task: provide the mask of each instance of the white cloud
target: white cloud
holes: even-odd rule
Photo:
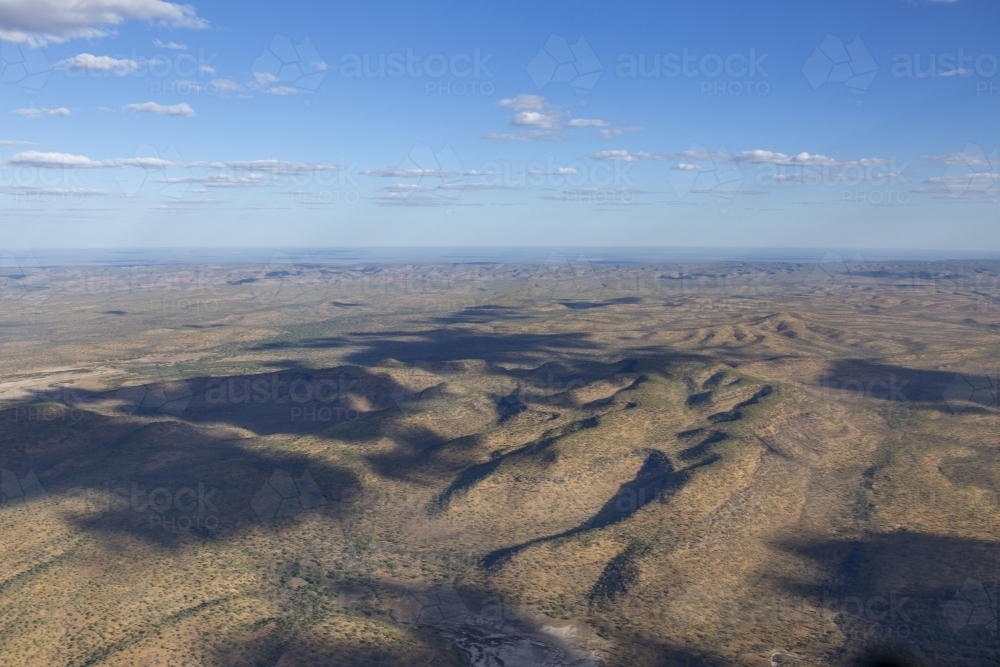
[[[408,205],[421,205],[417,202],[425,201],[430,202],[440,201],[442,198],[431,195],[414,195],[404,192],[392,192],[374,198],[380,205],[407,205],[407,202],[415,202]]]
[[[245,88],[240,84],[232,79],[218,78],[206,83],[199,81],[184,79],[180,79],[173,81],[171,85],[182,94],[205,92],[224,96],[228,96],[237,93],[242,92]]]
[[[968,76],[972,74],[972,70],[962,68],[953,69],[937,73],[937,76],[948,78],[956,76]]]
[[[18,196],[52,196],[69,197],[92,196],[105,196],[111,193],[101,190],[82,188],[64,188],[54,187],[5,185],[0,187],[0,193]]]
[[[0,140],[0,146],[9,146],[26,145],[30,145],[30,142],[28,142],[17,140]]]
[[[603,139],[613,139],[627,133],[632,133],[641,131],[643,128],[639,126],[620,126],[622,127],[617,127],[601,129],[598,130],[598,136]]]
[[[529,170],[528,174],[535,176],[567,176],[576,175],[579,171],[573,167],[558,167],[556,168],[547,170],[533,169]]]
[[[804,152],[794,155],[788,155],[783,153],[757,149],[735,153],[731,155],[732,161],[739,163],[799,167],[854,168],[864,168],[889,164],[889,160],[878,158],[863,158],[859,160],[847,161],[842,161],[820,154],[811,154]]]
[[[515,110],[508,120],[509,124],[514,127],[527,129],[519,132],[505,133],[490,132],[483,136],[489,140],[502,142],[511,141],[525,141],[548,140],[557,141],[561,139],[559,132],[562,128],[562,111],[552,105],[542,96],[527,94],[521,94],[516,97],[503,99],[499,102],[498,106]]]
[[[261,87],[265,87],[271,84],[278,82],[279,78],[275,75],[267,72],[253,72],[253,76],[257,85]]]
[[[243,161],[182,162],[153,157],[116,158],[104,160],[94,160],[86,156],[55,152],[23,151],[0,163],[0,165],[19,167],[52,168],[110,168],[133,167],[152,170],[163,170],[173,168],[188,168],[212,169],[228,173],[202,177],[191,177],[192,181],[217,186],[258,184],[264,182],[266,176],[299,175],[340,170],[342,166],[332,163],[298,163],[267,159]]]
[[[676,165],[676,169],[684,171],[700,171],[699,167],[693,164],[689,163],[685,163],[681,162]]]
[[[172,198],[167,202],[159,205],[155,208],[166,210],[176,210],[179,206],[190,207],[205,205],[226,204],[231,202],[231,200],[225,200],[206,198],[197,198],[180,197],[176,198]]]
[[[465,191],[491,190],[504,189],[515,189],[515,186],[506,186],[497,184],[478,182],[465,183],[457,182],[451,183],[443,183],[436,188],[440,190]]]
[[[262,173],[277,175],[301,175],[326,171],[336,171],[341,169],[341,165],[330,163],[296,163],[270,159],[263,159],[259,160],[214,162],[204,163],[192,163],[188,166],[207,166],[212,168],[243,172]]]
[[[96,162],[85,156],[65,153],[52,152],[24,151],[13,156],[5,161],[5,165],[44,168],[92,168],[102,166],[100,162]]]
[[[98,56],[87,53],[82,53],[59,62],[56,66],[59,69],[81,72],[112,72],[119,76],[124,76],[141,68],[141,63],[132,59],[119,59],[108,56]]]
[[[294,87],[288,86],[275,86],[264,89],[265,94],[277,95],[281,96],[297,94],[302,91]]]
[[[841,164],[836,160],[820,154],[811,154],[804,152],[791,156],[778,152],[756,149],[758,150],[745,151],[733,154],[732,159],[737,162],[753,164],[763,164],[787,166],[816,166],[833,167]]]
[[[814,171],[802,171],[798,172],[774,174],[768,177],[775,182],[798,183],[807,183],[811,184],[824,183],[855,182],[859,179],[859,175],[838,171],[831,172],[827,171],[818,172]],[[876,177],[881,180],[897,180],[905,182],[906,178],[904,174],[891,172],[880,173]]]
[[[932,157],[932,159],[947,166],[966,166],[970,167],[985,166],[989,164],[985,154],[979,154],[964,152],[950,154]]]
[[[663,159],[663,156],[656,155],[641,151],[633,154],[626,150],[620,149],[612,149],[595,152],[591,154],[591,158],[597,160],[609,160],[627,162],[637,162],[643,160],[654,159],[656,160]]]
[[[995,200],[1000,196],[1000,173],[993,171],[983,171],[960,174],[930,177],[920,186],[915,188],[915,192],[930,194],[941,197],[947,197],[959,199],[971,199],[975,200],[987,198]]]
[[[93,160],[86,156],[54,152],[24,151],[13,156],[0,164],[18,167],[53,168],[115,168],[125,166],[132,166],[149,169],[163,169],[174,165],[174,163],[157,158],[122,158],[100,161]]]
[[[575,118],[577,119],[572,119],[566,124],[570,127],[580,128],[589,127],[597,127],[601,128],[609,126],[609,122],[601,119],[591,119]]]
[[[135,20],[173,27],[198,29],[207,27],[208,22],[197,16],[194,7],[160,0],[3,0],[0,4],[0,40],[37,46],[52,42],[58,43],[77,38],[98,38],[112,33],[115,27],[128,20]]]
[[[277,85],[281,80],[277,75],[271,72],[263,71],[252,71],[253,80],[249,85],[250,88],[256,89],[266,94],[282,96],[298,94],[304,92],[303,90],[294,86],[284,85]],[[329,68],[324,62],[315,62],[311,64],[316,67],[318,71],[325,71]]]
[[[520,141],[529,142],[539,140],[561,141],[562,137],[556,133],[548,131],[536,130],[528,130],[528,131],[512,133],[504,133],[490,132],[485,134],[484,138],[491,141],[503,142],[514,141]]]
[[[187,45],[178,43],[172,41],[164,42],[157,38],[153,42],[154,46],[161,48],[177,51],[184,51],[188,49]]]
[[[522,94],[515,97],[502,99],[497,105],[515,111],[508,119],[509,124],[516,128],[529,128],[518,132],[490,132],[483,135],[486,139],[499,142],[518,141],[529,142],[539,140],[560,141],[566,138],[560,133],[567,128],[594,128],[602,139],[611,139],[627,132],[636,132],[643,128],[629,126],[615,127],[607,120],[596,118],[572,118],[564,120],[565,113],[558,106],[551,104],[542,95]]]
[[[414,192],[427,191],[428,189],[417,184],[409,183],[400,183],[396,184],[390,184],[378,187],[379,191],[394,192]]]
[[[595,152],[590,156],[596,160],[613,160],[636,161],[634,157],[630,155],[628,151],[623,149],[612,149]]]
[[[72,115],[70,110],[65,107],[61,107],[53,109],[43,108],[29,107],[14,110],[13,113],[24,116],[24,117],[33,118],[43,115],[64,117]]]
[[[372,170],[366,170],[359,172],[363,175],[390,178],[421,178],[426,177],[453,178],[459,175],[457,173],[432,169],[414,168],[388,167]]]
[[[199,184],[211,188],[222,188],[251,187],[265,184],[268,180],[264,174],[256,173],[251,173],[245,176],[235,176],[228,174],[213,174],[205,176],[197,176],[181,178],[168,178],[157,181],[167,184]]]
[[[510,124],[519,127],[527,127],[550,130],[560,128],[560,113],[556,111],[547,112],[539,111],[517,111],[510,119]]]
[[[683,161],[675,168],[683,170],[694,170],[698,168],[692,162],[701,162],[718,161],[745,164],[808,168],[850,169],[867,168],[891,164],[890,160],[879,158],[864,158],[857,160],[843,161],[820,154],[811,154],[804,152],[794,155],[760,149],[735,153],[719,152],[704,150],[689,150],[665,154],[657,154],[641,151],[634,153],[620,149],[598,151],[591,154],[591,158],[599,160],[616,160],[628,162],[635,162],[643,160],[679,160]]]
[[[239,92],[243,90],[243,86],[236,82],[230,79],[220,78],[211,80],[210,84],[214,91],[220,94],[229,94]]]
[[[391,192],[374,198],[377,205],[382,206],[423,207],[453,207],[459,205],[455,199],[432,194],[422,194],[407,192]]]
[[[643,194],[643,191],[634,188],[622,187],[611,188],[595,187],[588,187],[586,188],[578,188],[568,189],[563,191],[566,195],[585,196],[619,194]]]
[[[125,109],[138,113],[148,113],[156,115],[175,116],[196,116],[194,110],[186,103],[181,103],[173,105],[164,105],[154,102],[147,102],[145,103],[136,103],[125,105]]]
[[[687,160],[692,162],[697,161],[710,161],[717,160],[732,161],[732,157],[728,152],[722,151],[713,151],[700,149],[696,150],[688,150],[672,153],[666,156],[667,159]]]
[[[544,109],[548,106],[547,100],[542,96],[527,94],[521,94],[514,98],[510,98],[502,99],[497,106],[514,109],[518,111],[540,111]]]
[[[102,161],[98,166],[115,168],[127,166],[149,169],[164,169],[176,166],[183,166],[176,163],[160,158],[148,157],[134,157],[132,158],[119,158]]]
[[[768,193],[762,191],[749,189],[739,188],[714,187],[712,188],[694,188],[690,191],[694,194],[708,194],[720,197],[730,197],[738,195],[763,195]]]
[[[207,75],[211,75],[216,73],[216,69],[212,66],[207,64],[202,65],[198,66],[197,70],[199,74]]]

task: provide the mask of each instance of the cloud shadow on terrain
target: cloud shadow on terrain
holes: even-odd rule
[[[990,368],[976,368],[978,372],[970,374],[947,371],[924,370],[860,359],[845,359],[831,362],[818,381],[820,391],[830,391],[854,398],[860,397],[952,413],[962,411],[984,411],[984,407],[998,407],[998,378],[984,375],[982,371],[989,372]]]
[[[447,399],[445,383],[417,391],[390,377],[394,365],[373,369],[351,366],[323,369],[311,368],[293,360],[277,360],[274,372],[222,377],[199,376],[103,391],[69,388],[37,392],[0,415],[8,427],[0,443],[0,459],[7,470],[34,471],[49,494],[79,493],[83,509],[73,519],[84,529],[105,534],[127,533],[169,546],[195,535],[205,539],[225,539],[258,516],[251,503],[277,469],[291,475],[283,482],[294,484],[307,470],[327,501],[338,498],[342,489],[362,486],[354,473],[295,450],[274,437],[308,435],[350,443],[388,438],[393,444],[392,451],[362,454],[379,473],[395,479],[417,479],[429,461],[439,477],[465,469],[479,440],[473,435],[450,439],[409,419],[415,401]],[[636,359],[607,363],[578,358],[572,352],[599,348],[584,336],[498,335],[438,331],[430,333],[356,337],[365,344],[352,352],[352,359],[370,361],[396,357],[414,361],[483,356],[499,361],[541,358],[537,368],[507,368],[492,364],[482,371],[503,376],[518,383],[517,400],[533,405],[577,407],[569,391],[593,381],[636,371]],[[158,489],[163,511],[150,510],[147,500],[132,501],[133,483],[141,496]],[[474,482],[481,469],[475,467],[453,482],[446,497]],[[66,417],[48,422],[30,418],[31,411],[47,405]],[[205,526],[204,495],[214,489],[207,502],[218,510],[211,526]],[[367,399],[367,408],[352,408],[351,397]],[[531,447],[545,449],[542,441],[515,455],[526,455]],[[579,421],[583,429],[598,416]],[[187,511],[193,497],[198,510]],[[232,432],[232,426],[250,433]],[[496,423],[504,421],[499,409]]]
[[[479,481],[507,459],[537,454],[571,430],[596,426],[601,416],[595,414],[485,463],[469,465],[480,440],[474,434],[451,439],[409,418],[423,403],[452,398],[447,392],[448,365],[458,359],[482,359],[488,364],[479,372],[499,375],[518,384],[513,412],[523,411],[521,404],[553,410],[563,406],[591,411],[614,407],[604,400],[579,405],[571,390],[624,374],[638,374],[646,366],[692,359],[664,351],[662,355],[604,363],[588,357],[604,349],[585,334],[491,334],[461,328],[310,339],[280,349],[344,348],[352,365],[397,360],[373,369],[356,365],[315,369],[291,359],[273,361],[274,372],[218,377],[199,376],[103,391],[66,388],[56,403],[51,391],[40,391],[0,415],[9,427],[0,444],[0,461],[10,470],[33,470],[49,494],[82,493],[83,509],[72,518],[82,529],[107,535],[126,533],[172,547],[188,539],[225,539],[260,516],[251,503],[266,485],[278,485],[294,506],[297,480],[312,494],[317,490],[329,501],[361,484],[355,473],[295,449],[291,437],[307,435],[349,443],[389,439],[393,449],[360,454],[379,473],[390,478],[427,482],[426,473],[443,482],[442,503]],[[681,482],[688,471],[675,472],[670,462],[651,455],[641,473],[620,492],[639,494],[633,510],[621,510],[622,499],[609,501],[590,521],[567,534],[611,524]],[[417,390],[390,375],[401,363],[413,365],[401,369],[441,371],[446,381]],[[27,409],[47,404],[79,418],[44,422],[25,418]],[[162,511],[151,510],[146,499],[132,500],[133,484],[140,496],[157,490]],[[499,428],[514,415],[498,404],[494,423]],[[206,501],[217,510],[211,526],[205,526]],[[269,482],[276,469],[289,473],[281,481]],[[368,405],[356,408],[353,398],[364,398]],[[302,481],[307,471],[315,483]],[[193,497],[197,510],[188,510]]]
[[[642,303],[643,299],[640,297],[621,297],[613,299],[602,301],[559,300],[559,304],[571,310],[586,310],[598,308],[602,308],[615,305],[630,305]]]
[[[826,581],[807,581],[779,571],[768,573],[782,588],[829,610],[846,639],[843,651],[846,662],[861,665],[878,652],[882,639],[900,640],[900,647],[926,659],[929,664],[972,665],[997,664],[1000,648],[996,633],[998,613],[997,584],[1000,579],[1000,562],[997,558],[1000,542],[900,530],[892,533],[871,534],[854,539],[788,540],[777,546],[811,560],[826,573]]]
[[[531,316],[524,313],[522,309],[510,306],[496,305],[468,306],[449,315],[433,318],[432,322],[443,324],[482,324],[499,321],[506,321],[529,320]]]
[[[486,333],[462,328],[441,328],[422,331],[404,331],[373,333],[358,333],[342,336],[310,338],[297,341],[276,341],[259,345],[252,349],[259,351],[270,351],[290,349],[334,349],[343,348],[348,352],[344,357],[345,362],[371,367],[392,358],[405,363],[435,363],[466,359],[477,359],[492,363],[523,362],[540,359],[551,359],[569,354],[595,352],[602,349],[600,345],[590,340],[590,335],[582,333],[546,334],[523,333],[503,334]]]
[[[34,471],[47,497],[57,501],[66,519],[89,533],[103,536],[112,547],[120,534],[140,538],[173,549],[191,540],[228,540],[252,524],[269,523],[279,529],[288,518],[305,511],[335,512],[340,490],[355,487],[361,483],[353,472],[295,452],[260,448],[251,440],[170,418],[149,420],[131,416],[113,416],[75,408],[73,423],[40,423],[20,418],[15,408],[0,412],[4,435],[0,445],[0,467],[22,474]]]

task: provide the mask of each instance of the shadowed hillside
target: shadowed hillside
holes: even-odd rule
[[[964,276],[998,274],[995,265],[871,263],[842,279],[817,281],[812,266],[731,264],[694,267],[603,264],[573,272],[539,266],[302,266],[278,276],[254,267],[202,267],[196,292],[159,287],[88,292],[82,269],[50,269],[43,299],[4,301],[0,363],[0,549],[0,662],[22,665],[608,665],[980,665],[996,663],[1000,468],[996,357],[1000,316]]]

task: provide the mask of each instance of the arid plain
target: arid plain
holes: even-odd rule
[[[537,265],[328,265],[282,260],[259,266],[68,267],[6,272],[0,295],[0,663],[7,665],[281,665],[622,665],[851,665],[886,650],[932,665],[997,665],[997,582],[1000,578],[1000,423],[997,403],[1000,350],[1000,264],[987,262],[877,262],[666,264],[598,264],[569,256]]]

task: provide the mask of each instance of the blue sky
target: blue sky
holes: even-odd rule
[[[182,5],[156,0],[81,0],[71,13],[57,0],[0,0],[0,208],[0,245],[11,247],[313,246],[426,245],[617,245],[901,248],[1000,251],[1000,187],[996,149],[1000,141],[1000,8],[994,0],[745,3],[447,2],[424,3],[210,2]]]

